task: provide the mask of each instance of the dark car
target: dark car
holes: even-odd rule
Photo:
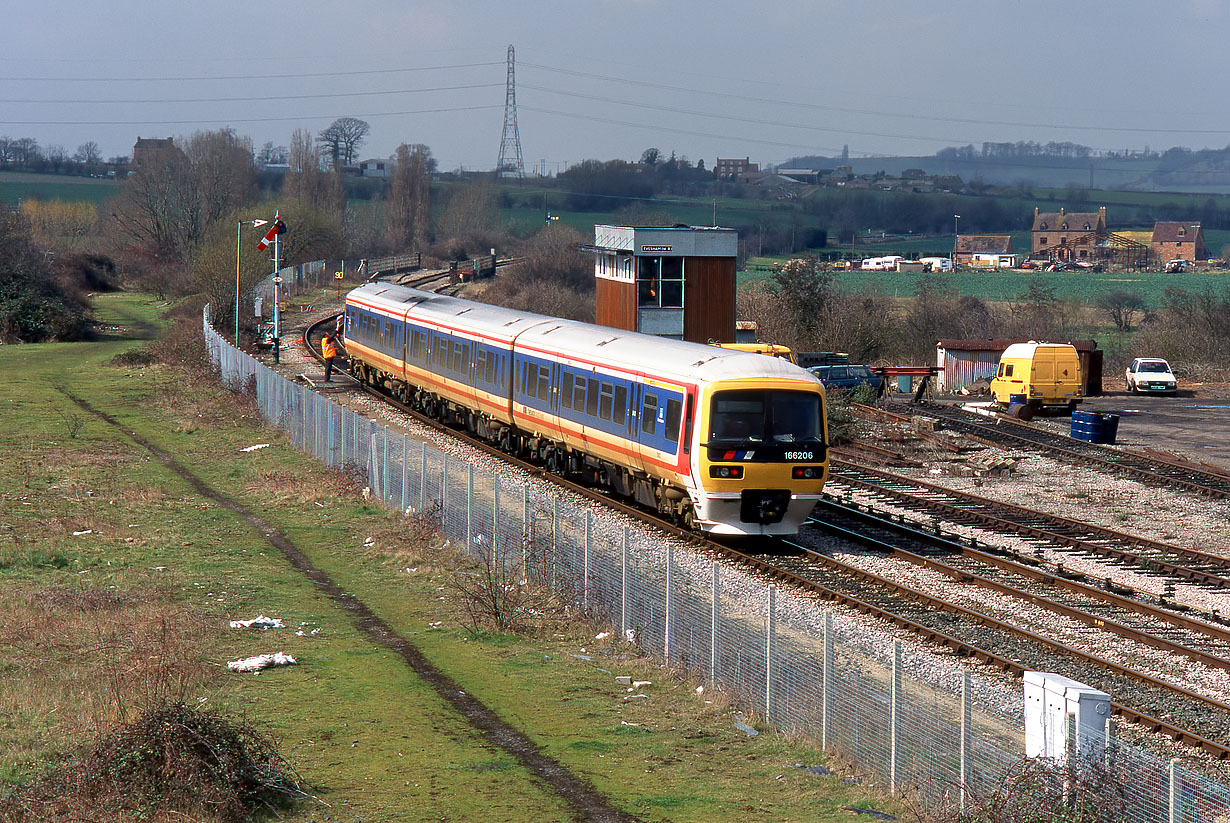
[[[822,384],[827,389],[837,389],[845,391],[851,391],[860,386],[868,386],[878,395],[882,389],[883,379],[867,365],[848,365],[815,366],[808,369]]]

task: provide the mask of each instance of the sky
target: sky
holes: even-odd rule
[[[284,3],[46,0],[11,7],[0,30],[0,136],[29,137],[72,153],[89,140],[107,157],[130,154],[137,137],[187,137],[196,131],[229,128],[261,145],[287,146],[296,128],[317,134],[339,116],[359,117],[371,125],[361,158],[388,158],[401,143],[426,143],[444,170],[494,168],[504,132],[508,46],[515,47],[516,116],[525,169],[555,173],[584,159],[637,159],[651,147],[712,166],[715,157],[746,157],[765,166],[807,155],[929,155],[944,147],[995,141],[1073,142],[1104,150],[1226,147],[1230,142],[1230,108],[1223,104],[1226,47],[1230,40],[1230,0],[1034,0],[943,0],[939,2],[791,0],[755,4],[746,0],[455,0],[362,0]]]

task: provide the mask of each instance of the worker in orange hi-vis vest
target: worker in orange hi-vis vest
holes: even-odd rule
[[[330,383],[334,359],[337,355],[337,349],[333,331],[330,331],[325,333],[321,343],[321,352],[324,359],[325,369],[324,382]]]

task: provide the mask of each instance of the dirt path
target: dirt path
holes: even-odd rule
[[[81,408],[119,430],[148,451],[200,493],[237,515],[260,532],[270,544],[281,552],[294,568],[313,581],[324,594],[351,616],[355,625],[375,643],[398,654],[416,674],[432,686],[442,699],[452,706],[491,743],[512,755],[570,806],[574,820],[601,823],[626,823],[637,819],[617,809],[587,782],[556,760],[542,753],[526,734],[502,720],[479,700],[463,691],[452,679],[432,665],[418,648],[399,635],[358,598],[346,592],[325,573],[313,565],[308,557],[288,538],[266,521],[230,498],[215,491],[164,451],[81,398],[61,389],[66,396]]]

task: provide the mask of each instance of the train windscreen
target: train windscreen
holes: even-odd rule
[[[714,443],[799,443],[815,445],[822,443],[821,399],[817,394],[805,392],[744,390],[720,392],[713,394],[709,419],[709,442]]]

